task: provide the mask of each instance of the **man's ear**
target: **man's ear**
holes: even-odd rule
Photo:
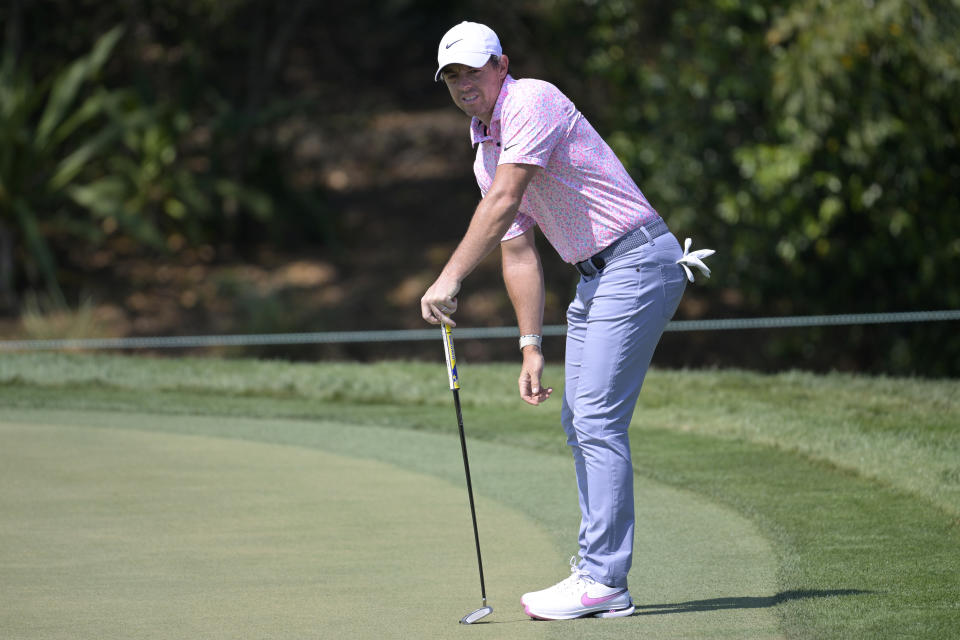
[[[499,74],[501,81],[504,80],[509,71],[509,57],[505,54],[500,55],[500,65]]]

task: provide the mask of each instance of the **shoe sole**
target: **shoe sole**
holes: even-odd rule
[[[632,604],[623,609],[615,610],[593,614],[593,617],[602,618],[613,618],[626,617],[632,615],[635,611],[635,606]]]
[[[588,611],[583,613],[557,616],[550,616],[543,614],[536,614],[532,612],[527,604],[522,602],[526,615],[533,619],[548,621],[573,619],[589,617],[604,618],[613,618],[626,617],[632,615],[635,611],[635,607],[632,603],[628,606],[624,608],[604,611]]]

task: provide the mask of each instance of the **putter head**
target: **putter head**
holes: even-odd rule
[[[471,624],[485,617],[493,612],[492,606],[485,606],[465,616],[460,620],[460,624]]]

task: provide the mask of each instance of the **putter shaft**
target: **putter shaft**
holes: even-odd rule
[[[445,324],[441,327],[444,344],[449,384],[453,394],[456,413],[470,507],[476,550],[483,606],[460,620],[461,624],[470,624],[492,613],[492,608],[486,605],[486,593],[477,521],[468,456],[459,395],[459,381],[456,364],[456,359],[451,328]]]
[[[456,411],[462,454],[464,465],[469,502],[474,534],[481,588],[482,602],[483,606],[486,607],[486,601],[485,586],[478,529],[475,508],[469,464],[459,396],[459,390],[454,387],[453,394]]]

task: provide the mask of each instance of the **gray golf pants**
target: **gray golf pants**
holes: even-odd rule
[[[686,282],[682,267],[675,263],[683,254],[675,235],[667,233],[610,261],[596,276],[582,276],[573,302],[569,305],[562,421],[575,462],[581,517],[579,536],[580,567],[597,581],[612,587],[625,587],[632,560],[634,525],[633,473],[628,430],[642,383],[663,330],[679,304]]]

